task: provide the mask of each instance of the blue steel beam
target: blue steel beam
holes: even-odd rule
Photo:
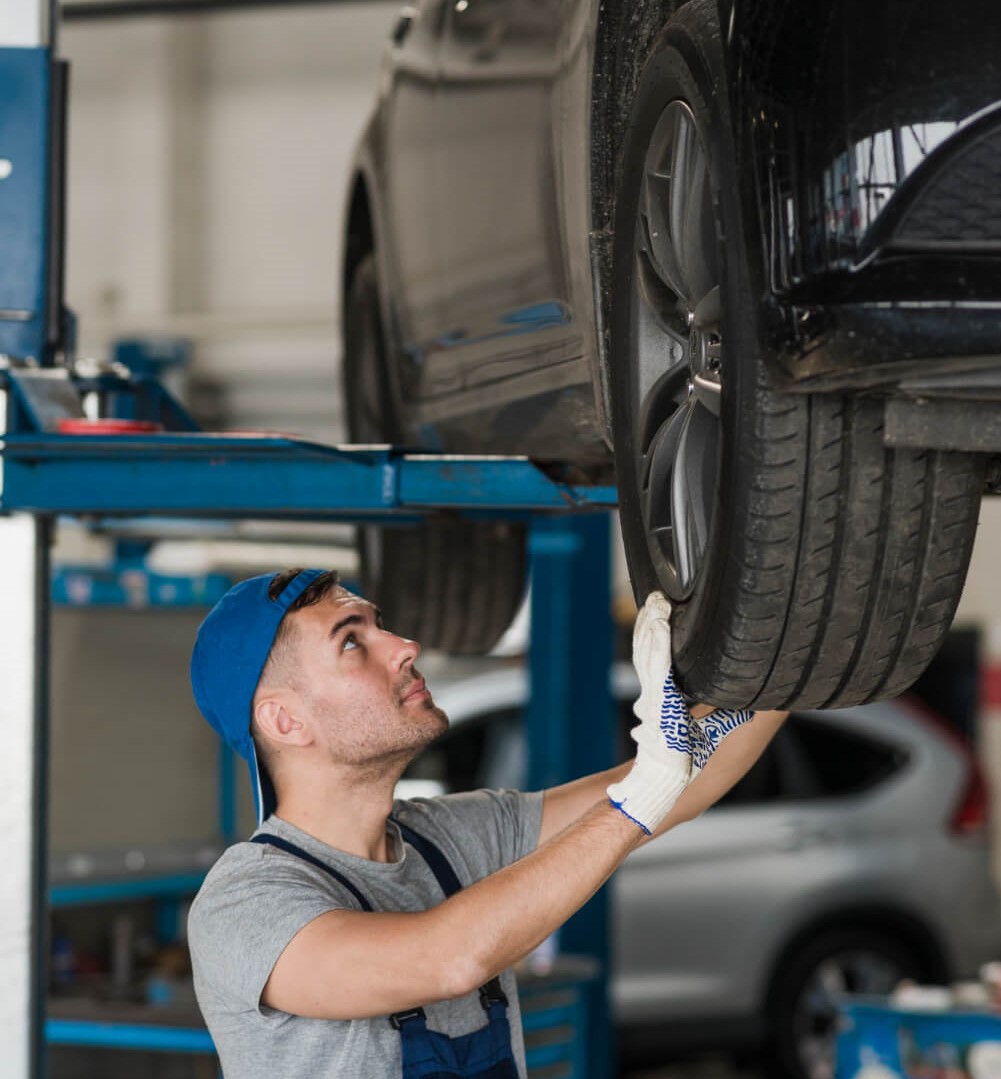
[[[170,1052],[214,1053],[214,1046],[207,1030],[202,1029],[76,1020],[48,1019],[45,1024],[46,1039],[50,1045],[82,1046]]]
[[[610,508],[616,504],[615,487],[574,486],[554,481],[528,458],[433,456],[401,453],[386,447],[336,447],[286,438],[192,433],[168,433],[148,435],[11,435],[0,444],[3,461],[2,512],[122,515],[297,517],[355,520],[363,517],[411,516],[441,508],[481,513],[518,513],[583,511]]]
[[[0,354],[43,361],[46,355],[49,271],[49,133],[51,56],[49,48],[0,47],[0,128],[0,234],[3,238],[3,257],[0,261]]]
[[[107,880],[85,881],[49,886],[49,905],[53,908],[72,907],[99,903],[142,900],[172,896],[194,896],[204,879],[207,871],[194,871],[130,879],[121,877]]]

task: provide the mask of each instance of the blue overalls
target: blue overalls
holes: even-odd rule
[[[391,1015],[388,1020],[401,1035],[402,1079],[519,1079],[511,1047],[510,1028],[507,1016],[507,998],[501,987],[499,978],[495,977],[479,990],[480,1001],[487,1015],[486,1025],[466,1035],[453,1038],[427,1028],[424,1008],[418,1007]],[[404,839],[422,856],[434,875],[446,898],[459,891],[462,887],[450,863],[437,846],[398,821],[395,821]],[[356,886],[341,873],[296,845],[274,835],[256,835],[251,841],[276,847],[299,857],[323,870],[351,892],[365,911],[374,911],[372,905]]]

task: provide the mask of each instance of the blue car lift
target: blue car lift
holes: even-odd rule
[[[607,680],[612,650],[608,513],[615,505],[615,489],[572,486],[554,481],[528,459],[413,455],[384,447],[335,447],[281,437],[216,435],[199,432],[155,381],[141,375],[79,378],[71,370],[72,343],[61,295],[62,152],[65,68],[55,57],[56,0],[21,0],[0,16],[0,299],[0,727],[4,732],[4,753],[0,755],[0,804],[4,821],[4,872],[0,877],[0,946],[5,976],[0,981],[0,1079],[43,1079],[46,1043],[188,1050],[210,1048],[205,1032],[44,1021],[46,996],[48,699],[50,587],[49,548],[57,515],[131,517],[331,519],[383,523],[412,522],[439,511],[521,518],[531,522],[532,605],[531,696],[528,717],[530,787],[545,787],[612,765],[614,711]],[[607,900],[602,893],[560,932],[561,950],[595,957],[607,973]],[[59,420],[77,418],[88,400],[103,401],[102,414],[158,422],[163,434],[60,434]],[[611,1074],[606,978],[591,992],[588,1043],[581,1053],[592,1079]]]

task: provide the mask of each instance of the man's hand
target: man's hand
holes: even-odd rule
[[[688,784],[699,772],[725,736],[751,718],[751,712],[720,709],[700,719],[693,719],[675,682],[671,662],[670,629],[670,605],[663,592],[650,593],[636,620],[633,637],[633,660],[640,682],[640,695],[634,705],[634,712],[641,722],[631,733],[638,749],[632,770],[623,779],[607,788],[608,797],[616,807],[650,835],[662,822]]]

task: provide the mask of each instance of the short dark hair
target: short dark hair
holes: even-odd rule
[[[340,585],[340,579],[337,571],[328,571],[318,576],[301,594],[290,606],[287,613],[291,613],[318,602],[331,590]],[[303,567],[290,569],[276,573],[269,584],[268,593],[270,599],[276,600],[293,579],[303,572]]]
[[[336,571],[328,571],[317,577],[295,600],[288,608],[275,634],[264,670],[287,664],[291,642],[291,626],[290,615],[319,602],[330,592],[341,585],[339,575]],[[293,579],[304,571],[300,568],[295,568],[276,573],[269,584],[268,593],[270,599],[276,600]]]

